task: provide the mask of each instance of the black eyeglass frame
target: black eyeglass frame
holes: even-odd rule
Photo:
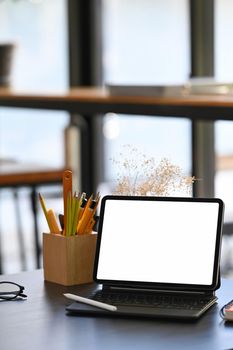
[[[0,292],[0,299],[5,300],[13,300],[17,298],[17,297],[26,298],[27,298],[27,294],[26,296],[23,292],[25,288],[22,286],[14,282],[8,281],[0,281],[0,285],[3,284],[9,284],[11,285],[16,286],[20,289],[17,291],[13,291],[8,293],[6,292]],[[7,296],[7,294],[13,294],[13,296]]]

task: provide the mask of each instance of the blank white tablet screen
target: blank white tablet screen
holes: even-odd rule
[[[175,283],[208,285],[212,284],[218,218],[219,204],[214,202],[195,202],[161,201],[117,200],[106,200],[97,274],[98,279],[107,280],[130,281],[160,283]]]

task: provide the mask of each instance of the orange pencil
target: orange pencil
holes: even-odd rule
[[[84,229],[91,216],[92,212],[92,209],[90,208],[92,201],[93,195],[91,195],[88,200],[86,204],[82,215],[81,218],[78,223],[77,228],[77,232],[78,234],[82,234],[84,233]]]
[[[82,217],[78,225],[77,232],[79,234],[83,234],[88,233],[89,227],[91,224],[93,228],[93,218],[97,208],[99,200],[99,199],[98,195],[95,199],[91,199],[93,198],[93,194],[89,199],[85,209]]]
[[[78,222],[79,222],[83,214],[85,207],[87,203],[86,194],[87,193],[83,192],[80,200],[81,201],[79,213],[78,218]]]
[[[90,233],[92,231],[93,227],[94,226],[96,221],[95,222],[94,216],[96,212],[100,198],[99,193],[98,193],[95,199],[94,201],[93,199],[92,206],[93,208],[92,215],[84,229],[84,233]]]

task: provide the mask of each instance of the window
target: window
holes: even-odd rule
[[[233,125],[233,121],[217,121],[215,124],[215,148],[216,160],[215,189],[215,196],[222,198],[225,203],[225,223],[224,230],[231,235],[224,236],[223,243],[222,265],[222,269],[225,276],[232,278],[233,262],[232,256],[233,239],[232,241],[233,223],[233,191],[232,187],[233,181],[233,146],[232,141]],[[215,76],[218,81],[232,83],[233,77],[232,63],[233,55],[233,49],[231,43],[231,39],[233,32],[233,25],[231,17],[231,14],[233,10],[233,2],[226,0],[215,0],[215,72]]]
[[[216,191],[215,195],[221,197],[225,202],[226,207],[225,210],[225,218],[226,222],[233,221],[233,190],[231,190],[233,181],[233,145],[232,143],[233,121],[216,121],[215,126],[216,152],[217,165],[215,181]],[[232,82],[233,78],[232,62],[233,56],[233,49],[231,43],[231,39],[233,32],[233,25],[230,13],[231,14],[233,10],[233,2],[226,0],[215,0],[215,71],[216,79],[222,82]]]
[[[49,89],[62,89],[66,88],[68,84],[66,14],[66,0],[51,0],[47,2],[43,1],[10,1],[0,2],[0,42],[12,42],[16,45],[14,54],[12,78],[11,86],[17,89],[31,91],[45,91]],[[37,161],[54,165],[62,165],[64,161],[63,150],[63,137],[62,132],[64,127],[68,121],[68,114],[61,112],[33,111],[18,109],[1,108],[0,113],[0,151],[1,157],[11,157],[20,159],[26,161]]]
[[[68,86],[68,65],[66,0],[52,0],[46,1],[32,0],[18,1],[9,0],[0,2],[0,43],[12,42],[16,44],[14,59],[11,85],[16,89],[30,91],[28,92],[64,89]],[[0,158],[12,158],[27,162],[35,162],[58,167],[64,165],[64,154],[63,131],[69,120],[68,114],[64,112],[0,108]],[[2,224],[7,222],[7,225],[1,225],[1,245],[5,254],[3,261],[4,272],[9,273],[18,271],[21,267],[18,263],[18,253],[16,231],[15,210],[13,205],[11,191],[1,191],[0,215]],[[20,211],[22,216],[27,258],[27,268],[35,268],[33,253],[33,237],[32,233],[33,227],[30,204],[28,198],[28,191],[23,189],[20,193]],[[41,222],[41,229],[48,228],[43,218]],[[52,207],[56,207],[53,202]]]
[[[136,85],[177,84],[182,83],[188,79],[190,71],[189,42],[189,13],[188,0],[139,0],[135,1],[127,0],[103,0],[104,39],[104,80],[106,84],[115,84],[122,85],[126,84]],[[105,150],[105,181],[110,181],[116,178],[116,170],[109,159],[118,153],[122,145],[129,144],[138,148],[145,153],[158,159],[167,157],[182,168],[186,174],[191,173],[191,150],[190,133],[191,128],[190,121],[184,119],[135,116],[109,114],[105,116],[103,129]]]

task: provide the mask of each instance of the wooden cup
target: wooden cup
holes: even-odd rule
[[[45,280],[67,286],[89,283],[93,281],[93,272],[96,244],[97,235],[94,231],[92,234],[78,235],[67,237],[59,234],[43,233],[43,255],[44,277]]]

